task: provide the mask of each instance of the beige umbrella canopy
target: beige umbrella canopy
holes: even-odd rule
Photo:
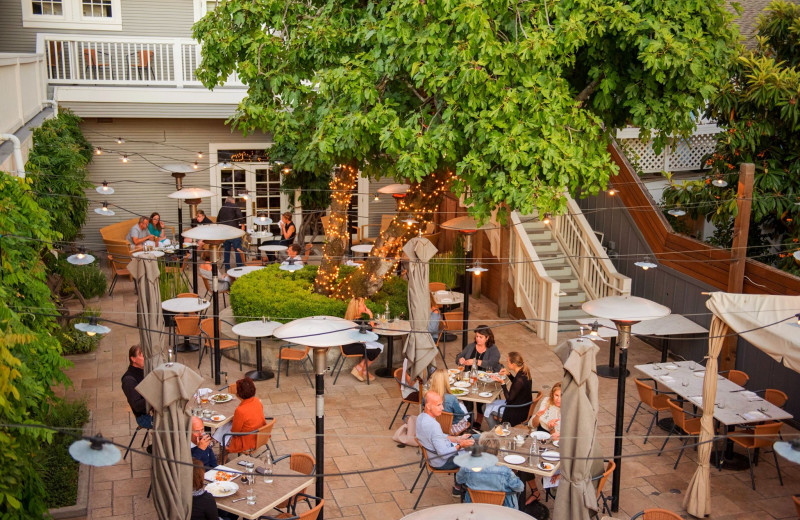
[[[403,250],[409,258],[408,292],[409,319],[411,326],[411,331],[408,335],[404,349],[404,354],[410,363],[409,376],[412,380],[424,372],[427,366],[434,362],[437,354],[436,346],[428,330],[431,308],[429,282],[429,260],[439,251],[428,239],[421,237],[415,237],[407,242]]]
[[[599,349],[593,342],[585,339],[572,339],[556,347],[555,353],[562,361],[565,371],[562,383],[561,427],[560,445],[562,458],[561,478],[554,511],[553,520],[577,520],[588,519],[598,509],[595,490],[591,480],[593,476],[601,473],[603,468],[599,447],[596,441],[597,415],[599,406],[598,391],[598,381],[596,371],[596,354]]]
[[[129,263],[128,268],[134,278],[138,290],[137,299],[137,326],[139,327],[140,343],[145,362],[144,372],[145,376],[155,367],[163,363],[166,359],[163,352],[164,338],[164,321],[161,306],[161,298],[159,286],[159,280],[160,274],[155,256],[143,253],[140,258],[135,258]]]
[[[185,411],[186,404],[202,383],[202,376],[180,363],[161,364],[152,370],[136,388],[154,410],[152,484],[154,505],[160,520],[188,520],[191,514],[192,496],[192,474],[189,417]]]

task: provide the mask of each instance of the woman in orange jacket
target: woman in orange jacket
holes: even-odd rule
[[[236,382],[236,395],[242,401],[235,410],[232,422],[231,433],[253,432],[266,424],[263,406],[259,398],[255,397],[256,389],[253,381],[249,376]],[[257,435],[232,436],[226,451],[232,453],[238,453],[250,450],[256,447]]]

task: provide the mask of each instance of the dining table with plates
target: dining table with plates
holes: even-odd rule
[[[439,290],[431,292],[434,301],[437,305],[446,306],[456,306],[462,304],[464,301],[464,293],[450,290]]]
[[[461,401],[484,404],[488,404],[499,398],[502,394],[502,389],[501,384],[491,378],[492,372],[477,371],[477,378],[474,382],[470,380],[470,372],[459,368],[448,369],[450,388],[450,393]],[[473,392],[474,388],[478,390]]]

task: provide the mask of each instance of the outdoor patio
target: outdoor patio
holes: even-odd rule
[[[419,456],[415,447],[397,448],[387,427],[399,403],[397,386],[393,379],[377,379],[369,386],[344,373],[335,387],[326,376],[326,473],[347,472],[401,465],[405,466],[380,472],[326,478],[325,518],[398,519],[411,512],[418,492],[408,493],[417,473]],[[91,432],[99,432],[126,446],[136,426],[120,386],[120,378],[127,367],[127,347],[139,341],[138,329],[109,324],[112,328],[95,353],[71,358],[75,365],[68,373],[75,386],[66,392],[67,398],[87,398],[92,414]],[[663,432],[655,431],[646,445],[642,441],[649,415],[640,413],[624,444],[624,454],[638,457],[624,459],[619,513],[614,518],[627,518],[644,509],[656,506],[682,513],[682,501],[689,477],[695,469],[695,451],[687,450],[677,470],[672,469],[678,450],[667,451],[660,457],[651,451],[661,444]],[[762,456],[756,470],[757,491],[751,490],[748,471],[711,471],[714,519],[797,518],[790,495],[800,493],[800,466],[782,460],[784,487],[779,486],[772,456]],[[145,498],[150,484],[150,461],[145,454],[134,454],[113,466],[92,468],[88,518],[139,519],[157,518],[151,499]],[[314,453],[314,393],[296,366],[278,390],[274,379],[256,383],[258,396],[263,402],[268,414],[278,418],[273,437],[279,455],[294,452]],[[494,329],[500,351],[520,350],[533,372],[534,388],[561,380],[562,368],[554,353],[523,325],[515,324]],[[599,436],[604,456],[612,454],[616,387],[616,380],[600,378]],[[99,303],[104,317],[134,325],[136,304],[131,282],[123,281],[113,297],[103,297]],[[451,477],[433,478],[422,499],[420,508],[457,502],[450,494]],[[497,320],[494,304],[485,299],[474,301],[472,327],[480,323],[497,324],[506,320]],[[634,339],[627,366],[658,360],[658,351]],[[640,374],[634,369],[628,381],[626,423],[638,400],[632,379]],[[222,363],[230,383],[242,376],[235,361],[226,359]],[[181,354],[178,360],[196,368],[197,353]],[[450,344],[447,359],[454,357],[460,345]],[[205,361],[201,373],[210,380],[209,365]],[[679,446],[678,440],[671,440],[667,449]],[[607,352],[608,343],[600,343],[601,352]],[[381,366],[384,358],[379,358],[375,366]],[[554,501],[546,502],[552,511]]]

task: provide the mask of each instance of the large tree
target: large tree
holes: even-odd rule
[[[723,79],[736,36],[723,0],[544,0],[540,2],[455,0],[309,0],[227,0],[195,25],[195,36],[204,44],[198,77],[211,89],[236,72],[249,91],[231,122],[244,131],[258,129],[272,133],[276,141],[295,140],[298,150],[294,163],[311,170],[341,163],[358,166],[366,175],[394,177],[418,183],[433,172],[453,172],[452,190],[466,197],[471,213],[482,220],[498,207],[525,212],[559,212],[565,209],[564,193],[597,193],[615,171],[606,148],[615,128],[628,124],[639,126],[647,138],[653,130],[657,146],[661,146],[669,134],[687,135],[694,127],[693,117]]]
[[[781,0],[772,2],[759,19],[755,50],[739,47],[730,81],[711,99],[708,113],[725,132],[718,134],[714,152],[706,161],[709,170],[701,180],[672,184],[664,193],[665,205],[671,207],[681,205],[694,217],[704,217],[715,225],[716,231],[709,241],[725,248],[732,244],[738,185],[739,163],[755,163],[755,171],[748,255],[796,273],[800,272],[790,253],[797,249],[800,234],[800,105],[800,5]],[[726,180],[728,186],[718,187],[710,183],[715,178]]]

